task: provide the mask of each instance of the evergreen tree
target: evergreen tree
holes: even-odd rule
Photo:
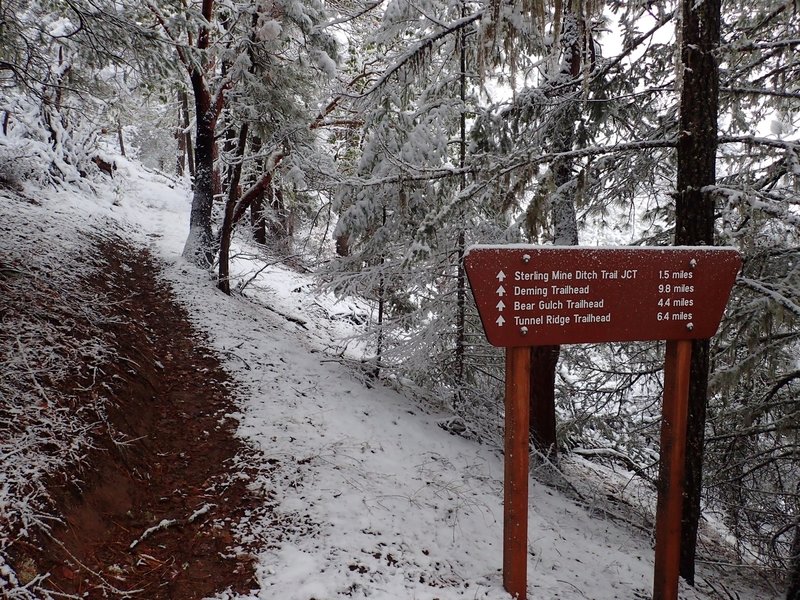
[[[475,23],[481,15],[474,4],[416,3],[397,1],[387,5],[381,26],[370,41],[388,57],[386,68],[361,94],[365,133],[355,175],[341,187],[336,200],[341,215],[335,236],[348,239],[348,255],[337,260],[328,275],[341,293],[359,292],[374,301],[379,315],[377,356],[391,364],[414,357],[421,363],[405,365],[412,371],[424,364],[450,367],[458,363],[457,339],[463,348],[464,333],[457,313],[464,310],[464,280],[459,271],[464,242],[461,231],[472,222],[477,208],[467,207],[461,196],[467,171],[464,133],[475,105]],[[409,49],[407,39],[414,39]]]
[[[50,181],[76,181],[96,168],[92,161],[98,162],[98,140],[102,127],[98,122],[112,100],[128,84],[141,85],[146,79],[143,72],[154,78],[165,72],[164,63],[158,56],[161,47],[153,43],[154,35],[137,22],[142,10],[138,4],[121,2],[99,5],[87,0],[67,2],[56,0],[12,0],[0,4],[0,75],[3,79],[0,91],[0,106],[3,116],[3,135],[35,142],[34,150],[47,167],[39,176]],[[18,164],[13,170],[23,171]]]
[[[743,559],[755,551],[762,562],[790,575],[789,597],[796,593],[797,567],[795,538],[799,505],[796,450],[799,435],[796,398],[800,376],[797,371],[800,284],[797,267],[800,256],[797,205],[798,150],[796,113],[798,68],[793,57],[800,29],[799,14],[773,2],[754,7],[735,3],[724,7],[722,33],[720,86],[721,108],[726,116],[721,127],[717,185],[714,191],[720,221],[718,235],[724,242],[738,247],[744,255],[744,267],[730,304],[729,319],[724,323],[712,358],[715,368],[711,376],[710,426],[706,448],[708,500],[710,510],[718,510],[736,536]]]
[[[675,245],[714,245],[715,204],[712,192],[716,179],[717,120],[719,96],[719,78],[716,54],[720,38],[720,3],[709,0],[701,4],[689,1],[682,2],[680,26],[681,52],[680,73],[680,131],[677,141],[677,173],[675,217]],[[701,510],[702,469],[706,419],[710,343],[707,339],[692,342],[686,441],[685,476],[681,542],[680,574],[689,584],[694,584],[694,561]]]
[[[274,140],[262,136],[261,152],[269,153],[268,169],[238,201],[247,205],[272,181],[276,167],[291,149],[291,138],[298,126],[292,121],[305,101],[312,105],[314,99],[296,95],[298,85],[307,80],[306,70],[317,70],[330,75],[335,71],[335,44],[319,25],[327,17],[321,3],[290,0],[283,2],[254,1],[231,5],[204,0],[199,12],[181,2],[147,3],[166,38],[171,41],[192,86],[196,124],[194,192],[189,233],[183,255],[198,264],[211,265],[216,247],[212,230],[214,197],[224,194],[217,161],[220,151],[217,145],[218,126],[224,119],[223,111],[228,110],[231,117],[236,113],[231,104],[234,99],[246,106],[238,109],[239,114],[247,113],[247,122],[276,123],[266,127]],[[253,103],[258,99],[269,100],[267,118]],[[313,113],[307,113],[306,126],[311,123]],[[238,219],[245,211],[232,213]]]

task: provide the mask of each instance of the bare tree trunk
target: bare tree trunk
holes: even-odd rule
[[[181,94],[179,91],[178,100],[179,98],[178,113],[178,122],[175,131],[175,136],[177,143],[176,166],[176,173],[180,178],[185,174],[186,155],[186,138],[183,125],[184,119],[182,105],[180,104]]]
[[[56,111],[60,113],[62,107],[64,86],[63,85],[64,79],[70,69],[69,67],[62,71],[64,60],[63,47],[59,47],[58,56],[58,63],[60,74],[57,81],[54,104]]]
[[[263,192],[253,199],[250,209],[250,222],[254,241],[259,244],[265,245],[267,241],[266,230],[266,221],[264,213],[265,207],[264,201],[266,194]],[[251,154],[256,155],[261,151],[262,145],[261,137],[254,136],[251,142]],[[263,171],[265,167],[264,159],[257,161]]]
[[[120,154],[124,157],[126,157],[126,151],[124,142],[123,127],[120,119],[118,117],[117,122],[117,132],[118,142],[120,150]]]
[[[262,192],[258,197],[254,199],[251,208],[251,223],[253,239],[256,243],[263,245],[267,244],[266,227],[266,221],[264,215],[264,200],[265,196]]]
[[[382,367],[384,332],[383,325],[385,309],[385,278],[383,273],[381,273],[379,281],[378,317],[377,321],[378,331],[377,337],[376,362],[375,368],[373,372],[373,377],[377,380],[380,376],[380,371]],[[385,260],[381,258],[381,264]]]
[[[460,402],[465,381],[466,327],[466,280],[464,262],[466,235],[463,226],[458,233],[456,244],[457,255],[456,272],[456,345],[455,349],[456,371],[456,384],[458,388],[456,399]],[[466,30],[462,29],[459,36],[460,84],[460,93],[461,107],[459,133],[459,166],[462,170],[466,163],[467,130],[466,122],[467,78],[466,70],[467,66],[466,49]],[[462,173],[459,182],[459,191],[463,191],[466,186],[466,176]],[[462,0],[461,7],[461,15],[463,19],[467,12],[466,2]],[[464,221],[463,216],[459,220],[463,225]]]
[[[375,379],[379,378],[382,365],[384,337],[384,330],[383,326],[385,311],[386,281],[383,272],[383,266],[385,262],[385,257],[381,254],[380,262],[381,266],[380,273],[378,295],[378,328],[376,358],[376,364],[373,375]],[[385,226],[387,215],[385,205],[382,210],[382,225]]]
[[[530,399],[530,429],[533,446],[539,451],[546,455],[555,455],[557,451],[555,401],[555,385],[556,369],[560,352],[560,346],[556,345],[540,346],[531,348]]]
[[[59,73],[53,85],[49,86],[45,84],[42,96],[43,97],[42,108],[44,119],[49,131],[51,145],[55,148],[61,143],[61,131],[65,127],[66,123],[61,111],[63,99],[64,85],[64,81],[71,69],[69,65],[65,68],[64,65],[64,58],[63,47],[59,47],[58,56],[58,61]],[[58,126],[54,123],[55,118],[59,121]]]
[[[211,224],[214,197],[219,185],[218,179],[215,175],[216,143],[215,136],[217,121],[222,105],[222,97],[221,92],[212,105],[212,95],[203,70],[200,65],[194,64],[191,69],[190,79],[194,96],[196,121],[194,193],[190,215],[190,230],[183,252],[184,258],[200,266],[208,267],[212,265],[215,252]],[[208,49],[210,42],[210,30],[208,26],[202,26],[198,35],[197,48],[202,51]],[[214,0],[202,0],[202,15],[207,23],[212,23]]]
[[[786,600],[800,600],[800,519],[798,519],[795,525],[794,537],[791,551],[790,562],[789,582],[787,591]]]
[[[244,123],[240,129],[235,155],[236,159],[231,168],[229,186],[224,218],[220,233],[218,281],[217,287],[226,294],[230,295],[230,280],[229,253],[234,224],[234,211],[238,198],[239,183],[242,170],[242,159],[244,155],[248,132],[248,124]]]
[[[719,72],[715,54],[720,38],[720,0],[707,0],[699,3],[692,0],[682,0],[682,45],[681,49],[682,73],[680,132],[677,144],[678,170],[677,174],[675,245],[714,245],[714,200],[710,188],[716,181],[717,120],[719,96]],[[692,343],[684,495],[682,517],[680,574],[690,585],[694,585],[697,536],[701,511],[702,471],[704,449],[709,367],[709,340],[698,340]]]
[[[267,227],[273,239],[283,251],[290,253],[291,251],[294,229],[294,216],[293,212],[286,204],[283,190],[279,186],[273,186],[270,204],[275,218],[268,222]]]
[[[335,237],[335,247],[337,255],[341,257],[345,257],[349,256],[350,252],[349,237],[347,234],[342,234]]]

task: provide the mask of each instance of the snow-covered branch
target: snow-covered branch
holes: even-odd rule
[[[717,141],[721,144],[734,144],[738,143],[753,146],[764,146],[796,151],[800,150],[800,141],[784,140],[746,135],[744,136],[720,136]]]
[[[348,96],[355,99],[364,98],[374,93],[385,85],[392,76],[413,60],[421,56],[432,48],[434,43],[450,35],[458,32],[472,23],[478,20],[483,16],[484,10],[479,11],[451,23],[444,29],[420,41],[396,60],[370,88],[358,95]]]
[[[377,8],[383,4],[383,0],[375,0],[354,13],[343,15],[335,19],[316,25],[312,30],[313,33],[317,33],[331,27],[350,22]]]
[[[776,49],[793,48],[800,45],[800,39],[780,39],[767,42],[747,42],[743,43],[737,42],[724,46],[720,47],[719,52],[730,50],[740,52],[759,51],[763,50]]]
[[[796,317],[800,318],[800,306],[794,300],[756,280],[744,277],[740,277],[737,281],[737,283],[766,296],[791,313]]]
[[[145,530],[140,537],[135,540],[130,544],[129,549],[132,550],[138,545],[152,535],[159,532],[174,526],[182,526],[193,523],[200,517],[206,515],[215,506],[212,504],[204,504],[202,507],[193,512],[191,516],[187,519],[163,519],[156,525]]]
[[[585,448],[577,447],[572,449],[573,453],[587,458],[596,457],[604,457],[614,459],[620,461],[629,469],[647,481],[653,482],[653,478],[648,475],[643,467],[637,464],[631,457],[624,453],[612,448]]]
[[[734,95],[745,95],[766,96],[786,98],[796,99],[800,99],[800,92],[794,92],[782,90],[773,90],[761,88],[735,87],[721,87],[719,92]]]
[[[568,151],[530,155],[517,160],[510,165],[502,167],[496,176],[502,176],[522,167],[550,163],[560,159],[576,159],[645,150],[659,148],[674,148],[677,141],[673,138],[663,139],[645,140],[615,144],[610,146],[592,146]]]
[[[754,209],[761,211],[765,214],[777,219],[787,225],[792,225],[800,227],[800,215],[790,209],[785,198],[777,197],[773,194],[769,194],[755,190],[744,190],[719,186],[709,186],[706,191],[716,194],[727,199],[735,204],[745,203]]]
[[[676,141],[672,138],[667,139],[647,140],[636,142],[621,143],[609,146],[594,146],[562,152],[543,153],[534,155],[529,153],[525,156],[517,158],[509,163],[503,162],[487,181],[472,186],[465,191],[464,196],[486,186],[490,181],[509,174],[514,171],[521,168],[534,165],[547,164],[559,159],[571,159],[593,157],[659,148],[674,148]],[[480,165],[484,162],[481,157],[474,156],[473,164],[463,168],[452,167],[430,168],[416,168],[414,173],[403,173],[384,177],[356,180],[350,180],[348,185],[359,187],[366,187],[406,182],[434,180],[473,174],[480,170]],[[491,172],[493,168],[489,167],[487,171]]]

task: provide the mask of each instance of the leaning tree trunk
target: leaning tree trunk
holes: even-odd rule
[[[675,245],[712,245],[714,241],[714,201],[711,189],[716,181],[717,120],[719,92],[719,71],[715,52],[719,45],[721,0],[682,0],[681,46],[682,82],[680,105],[680,132],[677,143],[677,176]],[[696,547],[701,508],[702,472],[709,369],[709,340],[698,340],[693,343],[690,373],[689,406],[685,468],[685,487],[682,518],[680,574],[690,585],[694,585]]]

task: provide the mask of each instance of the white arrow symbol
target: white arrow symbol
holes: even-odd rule
[[[496,291],[496,292],[499,296],[503,296],[506,292],[503,286],[501,284]]]
[[[502,312],[506,306],[502,300],[501,300],[497,303],[496,307],[498,310]]]
[[[501,314],[497,319],[496,321],[497,325],[502,327],[504,325],[505,321],[505,320]]]
[[[497,275],[496,277],[501,283],[506,277],[505,273],[501,270]]]

